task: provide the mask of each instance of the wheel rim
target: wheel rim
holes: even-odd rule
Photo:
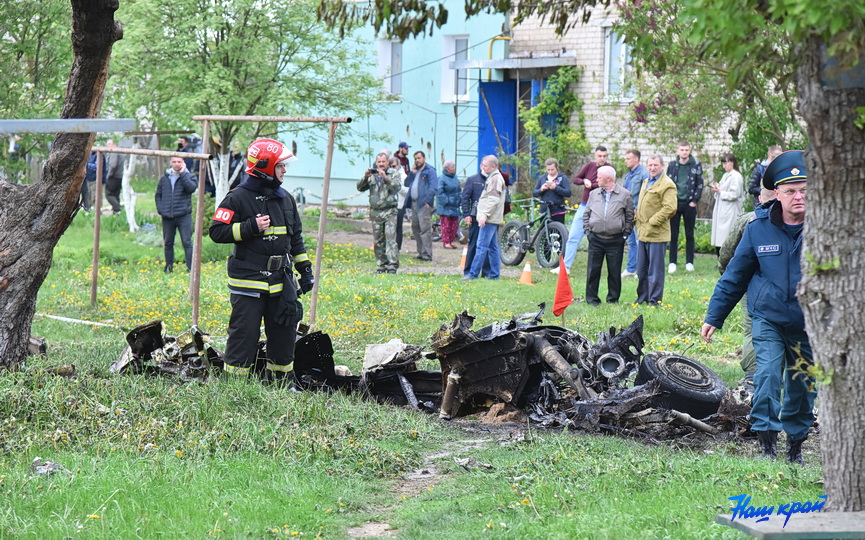
[[[509,228],[504,231],[501,244],[501,250],[504,260],[512,261],[518,258],[522,250],[521,228],[517,228]]]
[[[706,391],[712,389],[714,385],[710,376],[701,366],[686,358],[682,357],[665,357],[657,360],[656,364],[659,371],[663,373],[670,379],[682,386],[688,388],[701,391]]]
[[[558,256],[563,250],[562,239],[558,231],[554,229],[546,229],[544,233],[538,237],[538,256],[543,257],[546,264],[551,265],[558,262]]]

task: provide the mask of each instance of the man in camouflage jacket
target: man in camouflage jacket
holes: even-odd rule
[[[357,183],[357,188],[359,192],[369,191],[370,216],[372,222],[375,254],[378,267],[376,273],[386,273],[395,274],[399,266],[399,250],[397,246],[396,230],[397,206],[398,193],[401,186],[399,171],[388,167],[387,154],[381,153],[376,156],[375,168],[367,169],[362,177]]]

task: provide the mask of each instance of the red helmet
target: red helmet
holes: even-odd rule
[[[247,165],[246,172],[254,176],[256,172],[264,173],[269,178],[274,178],[274,170],[277,163],[286,162],[297,161],[291,150],[280,142],[272,139],[258,139],[249,146],[247,153]]]

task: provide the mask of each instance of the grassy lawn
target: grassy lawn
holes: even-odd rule
[[[753,459],[754,445],[719,438],[717,444],[695,450],[674,442],[666,446],[649,446],[629,440],[516,426],[492,427],[461,421],[445,423],[432,416],[339,394],[291,393],[227,379],[211,384],[183,384],[167,379],[110,376],[108,367],[124,347],[125,330],[155,318],[164,320],[170,334],[187,330],[190,324],[187,273],[163,274],[158,229],[129,235],[118,218],[103,219],[98,304],[88,305],[93,217],[81,214],[60,241],[48,279],[40,292],[33,332],[48,339],[49,357],[31,359],[26,371],[0,376],[0,537],[89,538],[215,537],[252,538],[291,536],[346,538],[350,529],[368,522],[388,523],[402,538],[735,538],[739,533],[713,523],[713,514],[730,510],[729,497],[748,492],[756,506],[811,500],[823,493],[816,444],[809,441],[806,469]],[[477,316],[476,327],[534,310],[541,301],[552,305],[556,275],[535,270],[533,287],[512,280],[460,282],[457,276],[409,273],[414,261],[404,253],[400,275],[372,275],[375,265],[369,247],[325,244],[316,327],[332,336],[338,361],[358,370],[367,344],[400,338],[409,343],[428,344],[430,335],[464,309]],[[717,276],[714,256],[696,260],[697,272],[668,276],[662,308],[634,307],[636,280],[626,279],[620,305],[595,308],[579,303],[567,309],[564,324],[592,338],[610,326],[623,327],[643,313],[647,350],[681,351],[711,366],[731,385],[741,376],[735,353],[740,341],[738,310],[710,347],[699,340],[699,326]],[[229,310],[224,263],[228,250],[204,240],[200,326],[223,346]],[[67,472],[48,476],[29,472],[36,456],[62,464]],[[80,374],[71,380],[44,374],[43,367],[74,362]],[[583,296],[586,254],[579,255],[571,277],[575,294]],[[54,315],[115,324],[121,329],[65,323],[43,316]],[[154,223],[152,195],[144,194],[139,204],[140,222]],[[492,467],[463,467],[453,458],[471,457]],[[546,324],[563,324],[547,312]],[[135,191],[146,192],[150,184],[141,183]]]

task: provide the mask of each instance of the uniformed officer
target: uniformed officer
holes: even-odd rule
[[[291,372],[297,325],[303,316],[291,267],[292,260],[300,276],[300,294],[311,291],[314,281],[312,268],[303,243],[300,218],[294,198],[280,186],[288,163],[297,160],[289,149],[275,139],[258,139],[250,145],[247,154],[247,178],[235,189],[229,192],[216,209],[209,231],[211,239],[218,243],[234,243],[234,248],[227,265],[229,290],[232,307],[228,330],[228,339],[224,357],[226,372],[246,377],[253,368],[267,381],[284,379]],[[264,319],[267,342],[267,366],[256,366],[256,355],[262,318]]]
[[[801,278],[800,260],[805,213],[805,198],[807,178],[802,151],[789,151],[779,155],[768,167],[763,178],[764,187],[775,190],[777,199],[771,204],[756,208],[755,219],[748,224],[733,257],[716,286],[701,331],[702,339],[711,343],[714,331],[720,327],[747,289],[747,306],[752,319],[752,337],[757,362],[751,411],[752,431],[757,432],[763,457],[775,458],[778,432],[782,429],[787,433],[787,461],[804,465],[802,445],[814,420],[813,405],[816,394],[813,379],[804,374],[801,361],[810,366],[813,360],[802,311],[796,296],[796,288]],[[781,402],[782,377],[784,394]]]

